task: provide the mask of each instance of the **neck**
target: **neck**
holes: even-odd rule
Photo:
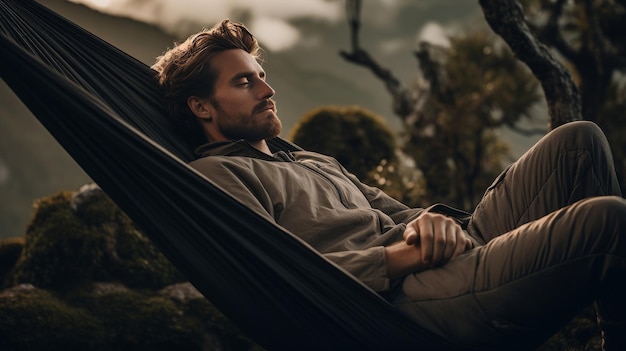
[[[264,153],[271,156],[272,154],[265,140],[259,140],[261,141],[253,142],[249,142],[251,145],[259,150]]]

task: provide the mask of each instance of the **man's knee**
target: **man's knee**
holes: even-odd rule
[[[578,211],[580,216],[585,216],[585,219],[592,221],[596,221],[595,226],[606,221],[609,225],[613,224],[618,225],[626,221],[626,199],[618,196],[600,196],[587,199],[580,202]]]
[[[552,132],[557,138],[569,141],[576,141],[579,145],[579,147],[587,149],[591,148],[599,143],[604,145],[606,142],[606,137],[604,133],[596,123],[589,121],[575,121],[567,123],[556,128]]]
[[[612,222],[619,222],[626,221],[626,199],[618,196],[603,196],[589,199],[588,205],[591,209],[591,214],[595,215],[599,218],[603,218]]]
[[[626,199],[618,196],[604,196],[586,199],[574,205],[576,216],[574,231],[581,230],[586,234],[595,238],[601,246],[608,245],[614,247],[616,245],[620,246],[622,250],[626,249]]]

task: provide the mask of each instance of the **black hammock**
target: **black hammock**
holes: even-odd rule
[[[418,326],[371,290],[320,255],[307,244],[244,206],[186,164],[194,157],[188,145],[171,133],[150,68],[33,0],[0,0],[0,75],[36,117],[83,169],[130,217],[189,281],[230,319],[259,344],[271,350],[464,350]],[[298,148],[280,138],[271,143],[273,148],[292,150]]]

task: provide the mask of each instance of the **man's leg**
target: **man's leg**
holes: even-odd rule
[[[474,212],[469,224],[468,231],[477,241],[483,244],[500,235],[586,197],[609,195],[621,196],[614,168],[613,160],[607,140],[599,127],[591,122],[580,121],[566,124],[554,130],[543,138],[517,161],[501,174],[487,190]]]
[[[426,328],[462,346],[491,346],[506,350],[535,348],[571,319],[573,315],[596,298],[616,295],[623,290],[626,276],[626,200],[620,197],[611,196],[585,199],[498,237],[483,246],[470,250],[443,266],[408,276],[404,280],[402,294],[393,301],[394,305]]]
[[[540,141],[494,181],[475,210],[469,225],[468,232],[479,242],[484,244],[499,235],[582,199],[594,196],[611,195],[621,196],[618,182],[615,174],[613,160],[608,143],[604,135],[596,125],[590,122],[572,122],[555,129]],[[608,349],[610,341],[624,345],[625,341],[615,338],[626,334],[626,306],[615,296],[599,297],[596,306],[598,322]]]
[[[564,245],[575,235],[561,219],[557,236],[553,231],[557,226],[554,221],[546,219],[516,230],[513,234],[458,258],[444,267],[421,273],[405,281],[405,295],[397,300],[409,314],[422,317],[417,319],[444,335],[447,328],[456,328],[464,343],[473,340],[477,343],[496,342],[501,335],[525,335],[524,328],[535,337],[543,332],[548,336],[569,320],[574,313],[592,301],[588,291],[574,286],[592,286],[587,283],[593,276],[583,279],[579,277],[594,258],[582,258],[563,265],[559,264],[534,277],[511,274],[515,272],[521,273],[541,266],[541,257],[560,257],[566,260]],[[484,244],[499,236],[584,198],[606,195],[620,195],[610,151],[606,138],[597,126],[590,122],[572,122],[558,128],[547,135],[514,164],[501,174],[487,191],[471,219],[468,230],[477,241]],[[487,313],[478,302],[477,295],[490,303],[512,304],[499,315]],[[515,318],[516,310],[529,313],[525,323],[505,322],[509,313]],[[447,321],[456,319],[460,322],[456,325],[436,324],[441,320]],[[461,315],[445,317],[451,310],[457,310]],[[614,300],[608,298],[605,305],[614,305]],[[515,262],[520,255],[528,259]],[[562,210],[558,213],[569,213],[572,218],[571,211]],[[480,287],[486,281],[491,281],[492,287],[487,284]],[[532,309],[526,310],[526,304],[531,304]],[[574,275],[570,283],[565,278]],[[575,236],[584,242],[579,233]],[[576,296],[569,296],[573,290]],[[525,289],[516,287],[529,286]]]

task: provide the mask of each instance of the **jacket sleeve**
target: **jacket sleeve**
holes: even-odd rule
[[[385,253],[383,246],[376,246],[362,250],[358,250],[334,252],[323,254],[323,256],[338,265],[358,279],[373,290],[377,292],[383,292],[389,290],[390,282],[387,272]]]

